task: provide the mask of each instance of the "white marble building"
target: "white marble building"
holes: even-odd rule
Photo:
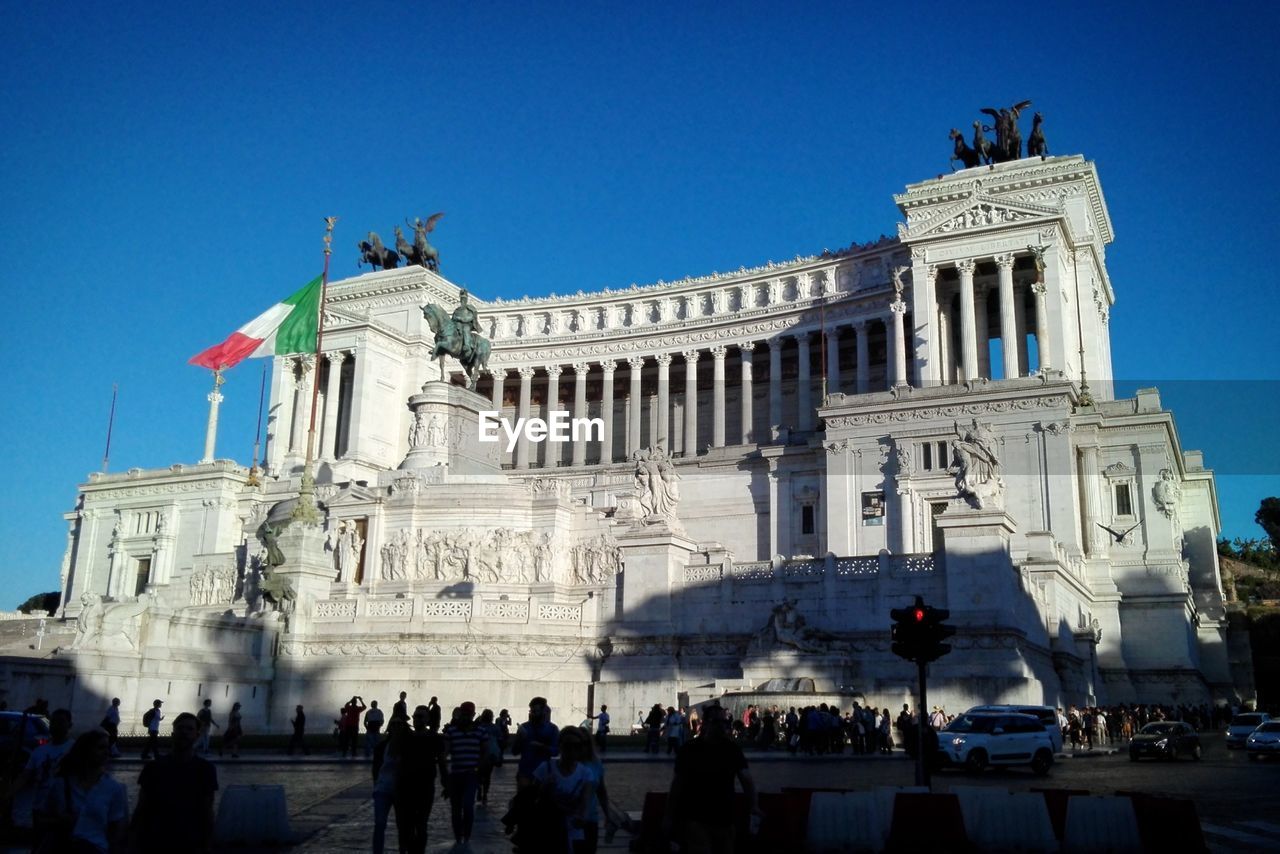
[[[566,722],[603,700],[619,714],[797,675],[887,705],[907,700],[915,669],[889,653],[889,611],[917,595],[951,610],[956,651],[931,667],[931,697],[953,709],[974,702],[1200,701],[1233,699],[1215,542],[1219,527],[1214,481],[1199,452],[1184,450],[1156,389],[1113,400],[1108,318],[1115,296],[1104,262],[1113,231],[1094,164],[1075,156],[1009,162],[912,184],[896,200],[905,220],[894,237],[823,256],[630,289],[511,301],[473,299],[494,353],[475,393],[460,387],[456,361],[434,362],[421,304],[457,305],[455,285],[416,266],[330,283],[323,356],[275,359],[264,475],[228,460],[90,476],[68,521],[63,618],[77,622],[77,641],[51,659],[10,666],[6,689],[16,697],[76,684],[75,703],[92,708],[114,693],[139,713],[157,696],[194,709],[202,696],[245,704],[249,725],[282,729],[294,704],[334,710],[351,694],[390,699],[400,690],[517,711],[535,694],[548,695]],[[275,614],[257,596],[265,520],[283,518],[298,493],[312,383],[319,382],[317,479],[325,526],[290,525],[279,538],[294,598]],[[559,411],[604,421],[603,437],[561,443],[480,444],[475,419],[487,408],[513,419]],[[663,448],[646,464],[633,455]]]

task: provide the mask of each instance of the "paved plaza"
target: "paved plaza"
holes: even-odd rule
[[[935,775],[933,791],[947,791],[954,786],[988,786],[1024,792],[1034,787],[1085,789],[1095,794],[1138,791],[1192,799],[1196,804],[1206,839],[1214,851],[1280,850],[1280,823],[1274,820],[1274,789],[1280,777],[1280,762],[1252,763],[1241,753],[1227,751],[1213,735],[1208,735],[1204,761],[1131,763],[1124,751],[1061,757],[1046,780],[1022,770],[992,771],[980,776],[948,771]],[[294,843],[276,850],[314,854],[369,850],[373,817],[368,762],[316,756],[292,759],[266,754],[246,755],[240,760],[216,760],[222,792],[235,785],[283,785]],[[835,756],[804,758],[778,753],[747,753],[760,791],[778,791],[785,787],[825,787],[862,790],[883,786],[910,786],[913,782],[913,765],[901,752],[888,757]],[[606,760],[606,780],[612,798],[624,809],[638,816],[647,791],[665,791],[670,784],[672,763],[667,758],[620,752]],[[514,788],[514,761],[495,771],[489,807],[478,807],[471,852],[502,854],[511,850],[498,821]],[[431,815],[429,852],[436,854],[453,850],[448,801],[437,799]],[[133,758],[117,761],[112,773],[130,785],[130,805],[136,803],[136,780],[142,764]],[[627,834],[620,834],[611,846],[602,844],[601,851],[626,851]],[[388,827],[388,841],[394,847],[394,817]],[[251,848],[227,846],[218,850],[246,852]]]

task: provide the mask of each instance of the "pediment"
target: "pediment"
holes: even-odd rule
[[[342,485],[334,495],[325,502],[327,507],[331,510],[345,506],[365,504],[382,500],[384,496],[383,491],[365,487],[352,483]]]
[[[976,193],[970,197],[937,210],[907,225],[899,224],[899,236],[904,239],[913,239],[962,232],[974,232],[1000,228],[1011,224],[1062,217],[1061,207],[1050,207],[1032,204],[1011,202],[1001,198]]]

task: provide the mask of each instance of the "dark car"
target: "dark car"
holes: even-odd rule
[[[1129,749],[1131,761],[1137,761],[1144,756],[1174,760],[1182,756],[1189,756],[1196,760],[1201,759],[1202,749],[1198,735],[1190,725],[1179,721],[1163,721],[1148,723],[1132,738]]]
[[[50,738],[49,721],[44,716],[12,711],[0,711],[0,775],[8,775],[13,769],[25,766],[27,758],[35,748],[49,742]]]

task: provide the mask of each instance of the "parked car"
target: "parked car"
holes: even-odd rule
[[[1245,746],[1249,759],[1253,760],[1265,756],[1280,756],[1280,721],[1272,720],[1263,723],[1247,736]]]
[[[958,716],[939,733],[939,752],[946,764],[961,766],[972,772],[980,772],[990,766],[1007,766],[1028,765],[1038,775],[1048,774],[1054,760],[1053,742],[1040,720],[1030,715],[1011,713],[965,713]]]
[[[1271,721],[1270,714],[1259,712],[1250,712],[1235,715],[1229,724],[1226,735],[1226,747],[1231,748],[1244,748],[1247,737],[1264,723]]]
[[[1174,760],[1182,756],[1189,756],[1196,760],[1202,757],[1202,747],[1197,733],[1189,724],[1178,721],[1159,721],[1146,724],[1131,740],[1129,751],[1131,761],[1137,761],[1144,756]]]
[[[0,774],[6,773],[11,767],[25,765],[26,757],[37,747],[50,741],[50,731],[48,719],[41,715],[27,714],[16,711],[0,711]]]
[[[1057,711],[1053,708],[1048,706],[1026,705],[981,705],[969,709],[967,713],[1014,713],[1031,715],[1039,720],[1050,735],[1055,753],[1063,752],[1063,734],[1058,722]]]

